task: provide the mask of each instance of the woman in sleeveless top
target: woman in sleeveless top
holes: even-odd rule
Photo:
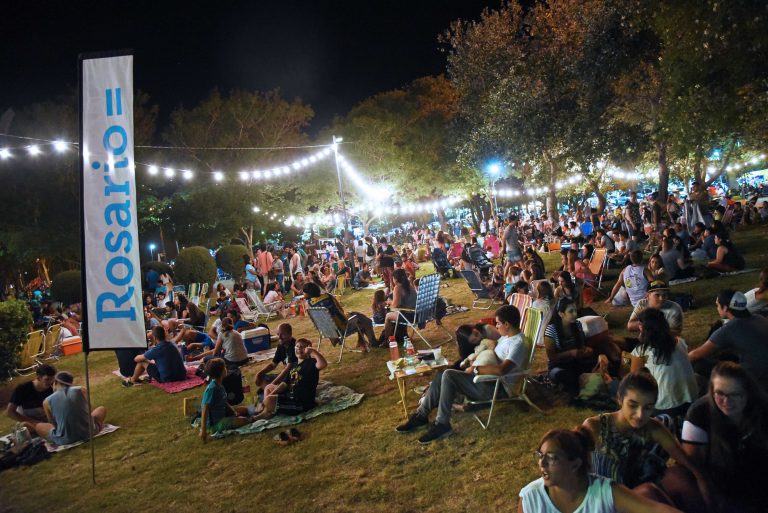
[[[642,265],[643,259],[643,253],[639,250],[634,250],[630,255],[631,264],[622,270],[611,292],[605,302],[607,304],[612,304],[616,306],[635,306],[639,300],[645,297],[650,280],[649,274],[646,268]]]
[[[722,272],[732,272],[744,269],[745,263],[744,259],[725,234],[719,233],[715,233],[715,243],[717,247],[715,259],[707,264],[707,268]]]
[[[57,445],[65,445],[87,440],[90,435],[90,429],[89,422],[93,424],[93,435],[99,433],[105,423],[106,409],[102,406],[95,408],[89,416],[87,399],[83,387],[73,386],[74,379],[71,373],[62,371],[56,374],[54,381],[54,393],[44,400],[43,406],[48,422],[42,422],[32,426],[26,426],[42,437]]]
[[[396,269],[392,276],[394,285],[392,295],[392,300],[390,306],[390,311],[386,314],[385,321],[385,328],[378,340],[379,345],[385,344],[389,337],[395,334],[396,330],[396,326],[399,316],[398,309],[415,310],[417,293],[411,284],[407,274],[404,269]],[[407,311],[403,313],[411,318],[414,313]]]
[[[541,477],[525,486],[519,493],[518,513],[612,513],[618,511],[625,513],[671,513],[679,511],[669,506],[651,500],[634,493],[624,486],[608,479],[590,473],[590,452],[594,446],[589,432],[584,426],[575,430],[555,429],[545,434],[534,454]]]
[[[595,473],[630,487],[637,493],[653,500],[677,506],[686,511],[706,511],[704,499],[709,497],[709,486],[703,475],[684,452],[676,439],[659,420],[651,417],[658,395],[658,386],[650,373],[629,373],[621,382],[618,389],[619,411],[587,418],[583,424],[591,433],[596,446],[592,456],[592,463]],[[678,464],[667,469],[666,463],[671,456]]]

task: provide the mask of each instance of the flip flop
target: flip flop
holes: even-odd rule
[[[300,432],[298,429],[294,428],[290,428],[289,430],[284,432],[284,434],[287,434],[291,441],[294,442],[300,441],[304,439],[305,437],[304,433]]]
[[[286,446],[291,444],[296,440],[292,440],[287,431],[279,433],[273,437],[273,442],[277,445],[282,446]]]

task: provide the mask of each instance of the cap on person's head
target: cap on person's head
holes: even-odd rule
[[[722,290],[718,295],[717,300],[718,304],[727,308],[737,316],[740,317],[748,316],[749,314],[747,307],[748,302],[746,297],[741,291],[727,290]]]
[[[60,371],[54,376],[54,381],[60,384],[67,386],[71,386],[74,382],[74,378],[72,374],[66,371]]]
[[[651,282],[648,288],[648,293],[659,292],[668,292],[669,288],[666,282],[659,280]]]

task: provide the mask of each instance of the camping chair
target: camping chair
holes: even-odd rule
[[[588,268],[595,277],[595,281],[585,280],[585,284],[596,291],[600,291],[603,276],[603,272],[606,266],[607,256],[607,248],[595,248],[590,259]]]
[[[245,320],[250,321],[256,321],[259,316],[257,311],[251,309],[244,298],[236,298],[235,301],[237,305],[240,312],[241,317]]]
[[[431,349],[431,345],[419,330],[419,326],[423,329],[426,324],[431,321],[435,321],[440,328],[447,333],[449,338],[443,342],[453,341],[453,335],[437,319],[435,315],[436,305],[440,283],[440,274],[434,273],[420,278],[418,288],[415,309],[400,308],[398,311],[399,317],[397,323],[412,329]]]
[[[319,338],[317,349],[319,352],[322,339],[327,338],[330,340],[339,339],[341,342],[339,356],[337,363],[341,363],[347,334],[341,332],[335,323],[328,309],[321,307],[311,307],[307,309],[309,316],[318,332]],[[349,318],[350,320],[356,316],[354,315]]]
[[[45,334],[43,348],[41,355],[45,360],[58,359],[57,353],[61,343],[61,324],[54,324]]]
[[[336,283],[333,293],[336,296],[341,296],[344,294],[346,287],[346,275],[337,276]]]
[[[188,300],[197,306],[199,304],[199,300],[201,285],[200,283],[191,283],[188,288],[188,292],[187,296]]]
[[[502,303],[494,298],[490,291],[488,289],[482,282],[476,271],[464,270],[459,272],[464,278],[475,297],[472,304],[472,309],[490,309],[494,303]]]
[[[444,250],[439,248],[435,248],[432,252],[432,260],[435,271],[440,274],[443,278],[450,278],[453,268],[450,263]]]
[[[520,313],[521,319],[521,326],[525,326],[526,316],[527,310],[531,307],[533,299],[530,295],[515,293],[510,296],[509,304],[516,307]]]
[[[251,301],[255,309],[249,311],[255,315],[255,319],[258,320],[261,316],[268,320],[270,317],[279,315],[279,313],[275,310],[270,309],[271,306],[279,304],[276,302],[267,304],[264,304],[256,291],[252,289],[246,290],[246,295]],[[238,301],[238,307],[240,304],[238,299]],[[247,307],[247,303],[243,300]]]
[[[481,276],[487,277],[494,265],[492,261],[486,255],[482,248],[476,247],[472,247],[469,251],[469,256],[473,264],[479,271]]]
[[[469,402],[468,404],[475,406],[483,406],[489,404],[490,408],[487,419],[484,421],[474,412],[473,417],[480,423],[483,429],[487,429],[490,424],[495,405],[500,402],[523,401],[539,412],[544,413],[536,404],[531,401],[527,394],[527,388],[532,376],[530,372],[535,353],[536,341],[543,332],[543,314],[541,310],[534,308],[528,308],[528,314],[522,334],[526,347],[527,357],[523,367],[518,371],[514,371],[503,376],[486,374],[476,375],[473,380],[476,383],[494,383],[493,395],[489,401],[483,401]],[[499,386],[505,386],[507,397],[498,398]]]
[[[21,349],[20,358],[21,367],[14,370],[18,375],[25,376],[32,374],[38,365],[36,358],[43,354],[44,348],[45,334],[41,329],[28,334],[27,339]]]

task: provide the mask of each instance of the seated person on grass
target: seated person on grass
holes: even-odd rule
[[[189,360],[191,355],[198,352],[213,349],[215,344],[213,340],[206,334],[200,331],[183,327],[171,341],[175,344],[180,345],[182,356]]]
[[[255,379],[255,383],[259,388],[263,389],[270,384],[276,385],[283,382],[290,371],[298,362],[295,352],[295,347],[296,341],[292,335],[292,326],[287,323],[281,323],[277,329],[277,334],[279,342],[274,356],[271,362],[257,372]],[[270,374],[281,363],[285,366],[279,374]]]
[[[205,444],[209,430],[214,433],[224,430],[235,429],[253,422],[248,416],[248,406],[231,406],[227,401],[227,393],[222,383],[227,374],[227,369],[224,360],[219,358],[213,358],[206,363],[206,372],[210,379],[203,394],[201,402],[200,437]]]
[[[357,289],[364,288],[370,285],[371,281],[371,275],[368,264],[364,263],[361,269],[356,273],[352,283],[353,288]]]
[[[43,405],[48,422],[41,422],[34,425],[26,425],[30,431],[34,431],[37,435],[57,445],[65,445],[87,440],[90,436],[89,422],[93,423],[93,434],[95,435],[101,431],[105,422],[106,412],[105,408],[101,406],[94,408],[89,416],[88,403],[84,387],[73,386],[74,377],[68,372],[58,372],[54,378],[54,393],[44,400]]]
[[[636,250],[630,253],[631,264],[624,268],[621,272],[605,303],[617,306],[635,306],[646,294],[649,282],[653,280],[647,268],[643,264],[643,254],[641,250]]]
[[[24,422],[33,425],[46,420],[46,416],[43,407],[44,400],[53,393],[52,385],[53,385],[56,372],[55,368],[50,365],[45,364],[37,367],[36,372],[36,377],[31,381],[22,383],[15,387],[8,404],[6,408],[6,413],[8,417],[17,422]]]
[[[268,384],[265,389],[263,401],[253,420],[268,419],[276,414],[295,415],[308,411],[316,406],[315,396],[319,380],[319,372],[327,366],[327,362],[323,355],[311,346],[311,341],[301,338],[295,342],[295,355],[298,361],[291,369],[287,380],[277,384]]]
[[[248,354],[241,334],[234,329],[234,323],[230,317],[225,317],[222,321],[218,336],[213,348],[203,352],[191,359],[198,360],[202,359],[207,360],[213,357],[222,357],[228,366],[240,366],[248,363]]]
[[[679,304],[667,299],[669,293],[669,289],[666,283],[661,281],[652,281],[648,287],[647,297],[638,301],[628,321],[627,330],[632,332],[636,332],[640,331],[640,326],[639,315],[645,310],[649,308],[660,310],[664,315],[669,325],[670,330],[674,336],[679,336],[683,328],[684,313]],[[630,352],[631,349],[624,349]]]
[[[438,410],[435,423],[431,425],[427,433],[419,439],[419,443],[426,444],[451,434],[450,418],[453,404],[459,394],[473,401],[491,401],[495,387],[494,382],[474,383],[474,376],[478,374],[489,374],[501,376],[522,370],[527,362],[527,348],[519,328],[520,322],[520,312],[514,306],[506,305],[495,311],[496,327],[501,335],[494,350],[501,363],[497,365],[471,366],[464,370],[448,369],[437,374],[430,385],[420,405],[404,424],[397,426],[396,432],[405,433],[430,425],[428,417],[432,410]],[[506,397],[506,386],[514,386],[506,382],[504,387],[500,388],[498,393],[500,397]]]
[[[181,355],[175,344],[166,339],[165,329],[161,326],[157,326],[152,329],[152,336],[156,342],[154,346],[144,353],[135,357],[136,367],[132,376],[122,382],[124,386],[130,387],[140,382],[140,378],[145,371],[150,378],[162,383],[169,382],[182,381],[186,380],[186,369]]]
[[[368,347],[372,347],[376,345],[376,340],[371,319],[360,312],[353,312],[348,316],[339,302],[334,296],[323,292],[317,284],[313,283],[307,283],[303,288],[303,293],[308,300],[311,307],[320,307],[327,308],[336,326],[341,334],[346,334],[356,332],[358,333],[358,342],[357,347],[365,351]],[[340,339],[332,339],[331,341],[334,346],[340,343]],[[368,338],[368,345],[364,343],[363,334]]]

